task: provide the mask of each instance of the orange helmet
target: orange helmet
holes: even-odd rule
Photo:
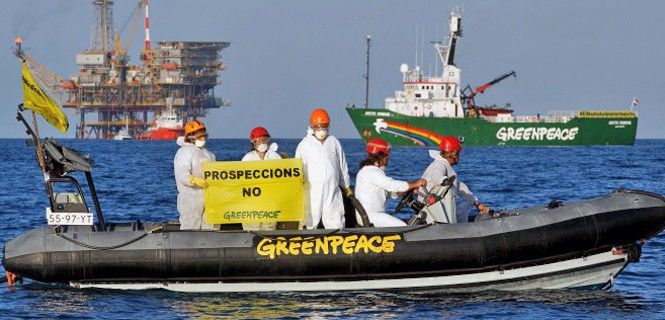
[[[391,147],[389,143],[381,139],[377,138],[372,138],[374,139],[369,140],[366,146],[366,152],[369,154],[373,155],[381,153],[388,155],[390,151]]]
[[[184,131],[185,129],[185,136],[187,136],[199,130],[206,129],[205,125],[201,121],[197,120],[191,120],[185,124]]]
[[[439,146],[440,150],[446,152],[455,151],[453,150],[462,151],[462,148],[460,142],[458,138],[453,136],[446,136],[444,137],[443,137]]]
[[[330,122],[330,118],[326,110],[322,108],[318,108],[318,109],[313,110],[310,117],[310,126],[324,125],[328,125]]]

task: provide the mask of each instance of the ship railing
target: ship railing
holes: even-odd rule
[[[572,118],[576,116],[577,115],[577,111],[565,110],[553,110],[548,112],[548,116],[553,117],[563,117]]]
[[[545,116],[543,117],[542,118],[542,122],[549,123],[564,123],[568,122],[571,118],[572,117],[566,116]]]
[[[400,104],[408,102],[407,101],[407,99],[403,97],[390,97],[385,99],[386,103],[400,103]]]
[[[490,122],[497,123],[566,123],[572,118],[568,116],[550,115],[543,116],[537,115],[531,115],[529,116],[513,116],[508,118],[498,117],[486,117],[485,119]]]

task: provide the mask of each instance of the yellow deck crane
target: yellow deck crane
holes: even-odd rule
[[[121,62],[127,63],[129,59],[128,52],[132,45],[140,24],[142,15],[142,11],[144,8],[144,0],[139,0],[137,5],[134,9],[129,17],[123,25],[120,31],[116,31],[114,37],[114,47],[116,59],[117,62]],[[124,41],[120,34],[122,31],[125,34]],[[128,27],[129,29],[125,32]]]

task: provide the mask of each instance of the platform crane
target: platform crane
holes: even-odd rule
[[[53,94],[60,103],[68,100],[73,91],[76,87],[74,83],[69,80],[65,80],[57,74],[49,69],[27,54],[23,49],[23,39],[20,37],[16,37],[15,42],[14,54],[23,64],[24,62],[35,78]]]

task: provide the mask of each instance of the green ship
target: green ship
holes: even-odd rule
[[[404,89],[395,92],[395,96],[386,99],[384,108],[367,108],[368,84],[366,90],[365,108],[350,106],[346,109],[361,137],[366,141],[372,138],[381,138],[396,146],[437,146],[443,136],[454,135],[463,140],[465,145],[478,146],[562,146],[585,145],[633,145],[636,137],[637,123],[637,112],[632,111],[639,101],[634,97],[630,110],[587,110],[550,112],[546,115],[524,116],[514,115],[510,104],[503,107],[482,107],[475,104],[475,96],[510,76],[515,76],[515,72],[509,72],[477,88],[460,88],[460,70],[454,63],[455,47],[461,35],[461,13],[457,9],[451,13],[448,45],[444,46],[441,42],[435,42],[434,47],[443,67],[441,73],[433,77],[425,77],[419,66],[412,68],[405,64],[401,65]],[[369,82],[369,36],[366,80]]]

